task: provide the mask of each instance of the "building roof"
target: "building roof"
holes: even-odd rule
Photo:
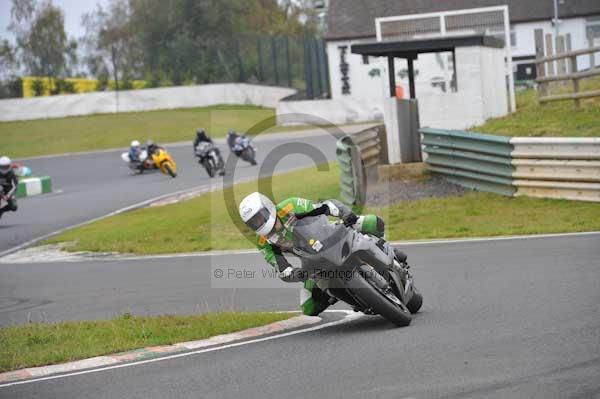
[[[415,54],[422,53],[452,51],[457,47],[472,46],[481,46],[499,48],[503,48],[505,43],[501,40],[490,36],[480,35],[467,35],[463,36],[451,36],[407,41],[385,42],[375,42],[351,45],[351,52],[357,54],[373,56],[389,56],[403,58],[410,57]]]
[[[508,4],[510,23],[526,22],[552,19],[554,15],[554,0],[409,0],[330,0],[329,10],[327,16],[327,31],[325,38],[329,40],[353,39],[375,37],[375,18],[402,15],[445,11],[503,5]],[[600,15],[600,0],[559,0],[559,18],[568,18],[593,15]]]

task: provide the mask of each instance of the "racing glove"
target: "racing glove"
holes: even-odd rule
[[[358,220],[358,216],[351,212],[351,213],[348,214],[342,219],[344,224],[346,227],[350,227],[355,224]]]

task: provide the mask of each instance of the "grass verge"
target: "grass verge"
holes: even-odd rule
[[[101,114],[51,119],[0,123],[0,137],[2,137],[2,152],[14,158],[122,147],[128,146],[131,141],[135,139],[144,141],[151,138],[155,141],[161,143],[192,140],[198,127],[204,127],[212,137],[224,137],[230,127],[242,132],[261,121],[275,116],[275,109],[252,106],[224,106],[122,113],[116,114]],[[303,127],[283,127],[279,126],[267,132],[297,130]]]
[[[396,240],[476,237],[593,231],[600,231],[600,204],[575,201],[521,197],[506,197],[495,194],[472,191],[461,197],[436,198],[398,203],[384,209],[369,209],[370,212],[379,213],[388,212],[389,217],[386,221],[386,227],[390,240]]]
[[[127,314],[111,320],[70,322],[51,324],[39,323],[0,329],[0,372],[71,361],[147,347],[202,339],[264,325],[293,317],[294,313],[236,312],[224,312],[190,316],[175,316],[137,317]]]
[[[600,204],[574,201],[520,197],[506,197],[490,193],[470,192],[461,197],[434,198],[399,203],[383,208],[374,208],[366,210],[386,217],[388,238],[392,240],[421,239],[574,232],[600,230]],[[71,230],[51,239],[47,243],[75,242],[69,250],[76,251],[114,252],[143,254],[153,254],[248,248],[253,247],[253,233],[243,226],[240,231],[225,208],[223,191],[219,191],[200,196],[192,200],[167,206],[141,209],[112,217],[86,226]],[[319,199],[337,198],[339,194],[337,164],[332,164],[328,172],[318,172],[316,167],[275,176],[272,182],[274,197],[278,201],[291,196]],[[238,221],[237,204],[245,194],[255,191],[264,191],[260,186],[268,181],[264,180],[240,184],[234,187],[236,198],[233,220]]]
[[[235,194],[234,215],[233,221],[225,205],[224,196],[230,197],[231,192],[217,191],[205,194],[191,200],[167,206],[145,208],[108,218],[64,233],[47,241],[47,243],[76,242],[69,250],[76,251],[113,252],[144,254],[152,254],[249,248],[253,246],[249,239],[254,241],[254,234],[242,224],[243,235],[235,224],[240,222],[237,213],[237,205],[245,195],[255,191],[264,192],[263,185],[268,185],[270,178],[266,178],[255,181],[236,185],[232,190]],[[339,193],[337,164],[323,166],[330,170],[319,172],[315,167],[273,176],[272,183],[274,198],[280,200],[293,196],[297,196],[314,199],[336,198]]]
[[[471,128],[471,131],[508,136],[533,137],[539,136],[570,137],[587,137],[600,136],[600,97],[581,100],[581,108],[576,108],[573,101],[562,101],[547,103],[541,106],[537,101],[536,90],[530,89],[517,93],[517,111],[504,117],[487,120],[485,124]],[[581,81],[581,91],[600,90],[600,79],[589,79]],[[568,91],[560,88],[556,91]]]

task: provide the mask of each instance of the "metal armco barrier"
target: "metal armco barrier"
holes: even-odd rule
[[[517,190],[516,195],[521,195],[537,197],[559,198],[600,202],[600,138],[528,138],[514,137],[510,141],[514,148],[512,155],[514,168],[513,183]]]
[[[430,171],[445,175],[449,180],[466,187],[482,191],[489,191],[504,195],[512,196],[516,191],[512,184],[511,147],[509,138],[498,136],[447,130],[424,128],[420,130],[423,136],[422,143],[427,154],[426,162]]]
[[[380,137],[385,133],[383,126],[376,126],[342,138],[338,139],[336,151],[340,169],[340,180],[341,198],[343,202],[349,205],[364,205],[366,198],[367,181],[377,180],[377,166],[382,163],[386,162],[386,154],[382,147],[381,143],[386,141]]]
[[[582,182],[600,182],[600,161],[572,160],[557,160],[535,159],[513,159],[512,164],[514,168],[513,174],[513,178],[528,180],[561,181],[571,182],[575,181]]]
[[[482,191],[488,191],[506,195],[527,196],[568,199],[600,202],[600,138],[515,138],[459,131],[424,128],[420,130],[423,136],[424,151],[427,155],[426,162],[430,171],[444,175],[450,180],[460,185]]]
[[[514,147],[513,158],[542,159],[557,159],[580,160],[600,160],[600,138],[559,138],[545,137],[536,138],[514,137],[509,141]]]

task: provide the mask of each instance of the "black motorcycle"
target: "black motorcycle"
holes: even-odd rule
[[[206,142],[201,142],[196,148],[195,153],[199,163],[203,165],[210,178],[214,177],[217,173],[221,176],[225,174],[224,166],[224,162],[221,156],[218,152],[216,148],[212,143]]]
[[[355,230],[340,223],[333,223],[324,215],[301,218],[294,226],[293,235],[294,244],[293,253],[302,260],[301,272],[316,281],[318,286],[332,297],[347,303],[355,309],[366,314],[379,315],[398,326],[406,326],[410,324],[412,317],[421,307],[423,298],[414,285],[414,280],[406,264],[400,264],[394,258],[394,252],[387,242],[378,238],[360,233]],[[373,252],[374,242],[377,249]]]

